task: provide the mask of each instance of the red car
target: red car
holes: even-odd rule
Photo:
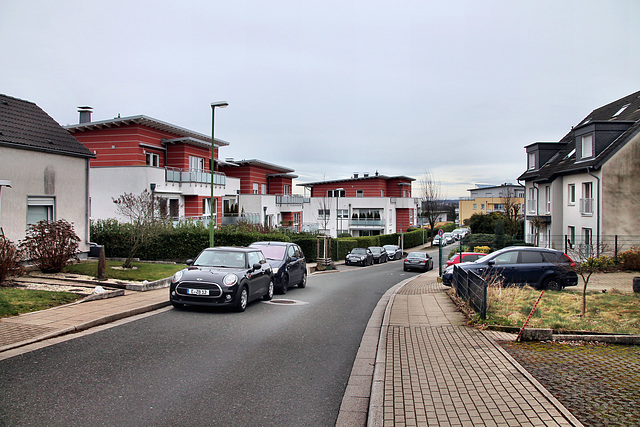
[[[462,252],[462,262],[472,262],[486,255],[485,253],[469,252]],[[447,267],[451,265],[460,263],[460,253],[455,253],[446,263]]]

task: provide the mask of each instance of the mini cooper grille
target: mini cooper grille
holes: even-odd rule
[[[219,298],[222,294],[222,289],[219,285],[215,283],[199,282],[182,282],[176,287],[176,291],[179,295],[192,297],[195,296],[187,293],[187,289],[208,289],[209,293],[208,297],[213,298]]]

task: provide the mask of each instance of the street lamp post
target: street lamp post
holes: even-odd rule
[[[343,188],[339,188],[335,190],[336,192],[336,245],[336,263],[339,258],[338,244],[339,232],[339,202],[340,192],[345,190]]]
[[[223,108],[227,107],[228,103],[224,101],[219,101],[211,103],[212,113],[212,130],[211,153],[211,162],[210,166],[211,184],[210,212],[210,221],[209,225],[210,231],[210,247],[214,247],[214,219],[213,215],[214,209],[214,152],[215,139],[214,137],[215,121],[215,107]]]

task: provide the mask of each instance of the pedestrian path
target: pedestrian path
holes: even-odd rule
[[[479,330],[465,326],[463,318],[445,292],[445,287],[436,283],[436,273],[430,272],[422,275],[402,287],[391,297],[381,330],[368,417],[368,426],[580,426],[580,422],[573,416],[495,342],[496,337],[505,338],[506,334],[487,334]]]
[[[168,288],[163,288],[144,292],[125,291],[125,295],[116,297],[70,304],[36,312],[28,313],[13,317],[0,319],[0,352],[69,333],[76,332],[131,316],[154,310],[168,305]]]

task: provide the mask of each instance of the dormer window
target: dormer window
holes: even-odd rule
[[[581,138],[581,158],[583,159],[593,157],[594,153],[593,144],[593,136],[594,135],[591,134],[587,135],[583,135]]]
[[[533,170],[536,168],[535,165],[535,153],[528,153],[528,170]]]

